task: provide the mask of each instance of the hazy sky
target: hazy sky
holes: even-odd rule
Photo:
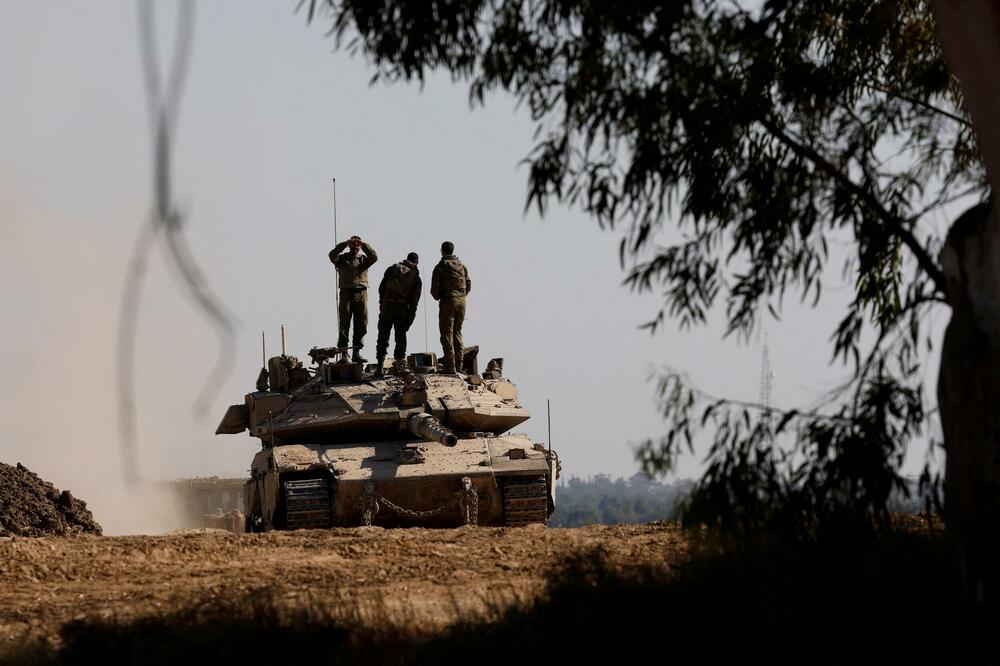
[[[308,348],[335,344],[334,275],[326,255],[333,244],[330,178],[337,177],[340,238],[356,233],[372,243],[381,256],[370,277],[374,288],[384,269],[413,249],[421,254],[426,287],[441,240],[453,240],[474,281],[464,332],[466,344],[479,344],[483,360],[499,355],[534,418],[518,429],[545,441],[545,400],[552,399],[553,442],[569,475],[631,475],[636,469],[630,445],[662,431],[648,374],[663,363],[683,369],[714,394],[755,401],[760,381],[761,341],[722,340],[721,321],[683,335],[671,325],[653,337],[636,327],[657,312],[657,295],[635,296],[622,287],[615,232],[603,232],[580,212],[554,207],[543,220],[523,212],[527,169],[519,164],[530,149],[533,124],[509,97],[493,96],[485,109],[469,110],[465,87],[438,76],[424,86],[368,86],[371,73],[362,59],[332,52],[333,43],[293,11],[296,1],[199,2],[194,47],[175,147],[176,191],[187,217],[187,236],[206,278],[238,322],[236,371],[221,389],[205,420],[194,419],[191,406],[216,353],[216,336],[178,289],[161,254],[153,261],[140,315],[138,413],[142,472],[149,477],[243,475],[259,442],[246,436],[213,436],[225,408],[251,390],[260,365],[259,331],[266,330],[271,352],[277,352],[279,325],[286,324],[289,352],[305,359]],[[6,0],[0,6],[0,168],[2,358],[4,437],[0,442],[0,462],[25,464],[91,502],[98,514],[114,501],[105,480],[117,473],[114,343],[125,268],[133,241],[151,206],[151,151],[138,57],[135,6],[131,1],[46,3]],[[776,406],[806,404],[847,376],[843,367],[829,367],[828,337],[851,289],[832,282],[820,312],[792,307],[781,324],[768,323]],[[410,331],[411,352],[425,347],[422,311]],[[434,303],[428,313],[430,350],[439,352]],[[168,45],[173,12],[161,12],[161,47]],[[365,350],[374,356],[375,314]],[[693,459],[680,469],[683,476],[697,470]]]

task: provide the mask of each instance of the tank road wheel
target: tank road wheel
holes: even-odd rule
[[[548,514],[548,491],[546,477],[510,477],[502,479],[502,488],[504,519],[504,525],[510,527],[521,526],[534,523],[546,523]]]
[[[283,482],[282,487],[284,492],[285,522],[286,529],[323,529],[331,527],[330,486],[328,480],[320,478],[290,480]]]

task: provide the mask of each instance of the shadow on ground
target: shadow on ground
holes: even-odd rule
[[[612,571],[599,550],[565,563],[555,573],[546,598],[517,608],[495,609],[493,620],[464,623],[430,636],[419,627],[314,610],[282,611],[272,600],[229,602],[129,623],[87,621],[68,624],[62,630],[63,649],[56,652],[39,645],[23,645],[5,654],[7,663],[180,664],[207,661],[244,664],[321,663],[582,663],[602,659],[615,666],[624,660],[663,662],[692,657],[703,663],[764,661],[770,663],[994,663],[1000,656],[988,627],[975,627],[959,614],[947,549],[940,534],[901,534],[890,535],[874,545],[761,547],[749,552],[709,546],[683,566],[669,570],[638,567]]]

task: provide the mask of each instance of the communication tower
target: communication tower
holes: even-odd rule
[[[771,367],[767,335],[765,332],[762,355],[759,400],[762,409],[761,422],[767,432],[770,439],[773,440],[773,436],[771,419],[772,415],[772,393],[774,372]]]

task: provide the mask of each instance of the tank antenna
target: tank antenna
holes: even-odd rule
[[[548,439],[548,448],[550,455],[552,450],[551,433],[551,408],[550,399],[547,398],[547,417]]]
[[[285,339],[285,328],[283,323],[281,326],[281,340],[282,356],[286,356]]]
[[[336,177],[332,178],[333,192],[333,213],[334,235],[334,245],[336,246],[339,242],[338,234],[337,215]],[[337,306],[337,312],[339,318],[339,273],[335,268],[334,272],[335,276],[335,302]]]
[[[261,337],[262,339],[262,367],[267,367],[266,352],[266,348],[265,333],[262,329]]]
[[[427,298],[424,298],[423,301],[424,326],[425,330],[425,350],[429,350],[428,326],[427,311]]]

